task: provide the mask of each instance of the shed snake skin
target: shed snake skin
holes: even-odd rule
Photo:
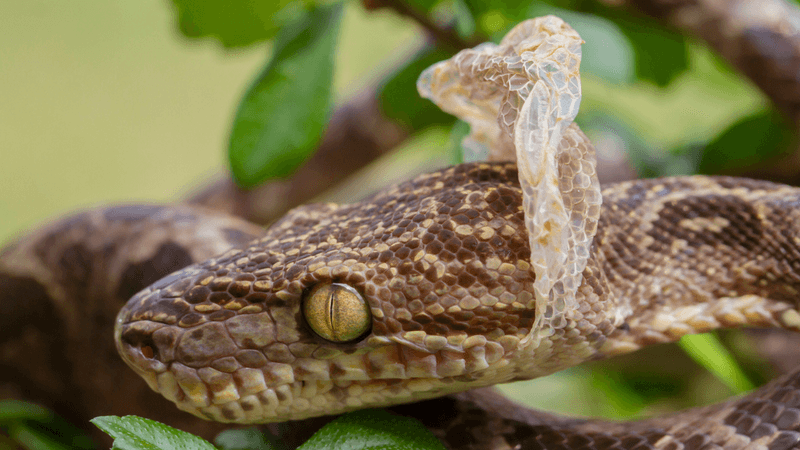
[[[800,328],[796,301],[800,286],[799,189],[737,178],[686,177],[613,184],[602,191],[602,208],[588,141],[572,121],[578,104],[566,105],[537,83],[555,71],[545,64],[540,79],[505,77],[493,86],[516,87],[524,94],[502,91],[485,105],[504,119],[496,129],[473,127],[472,142],[485,146],[490,159],[519,156],[518,163],[469,163],[422,176],[349,206],[315,205],[295,209],[267,230],[206,211],[152,206],[98,210],[74,216],[21,240],[0,254],[0,280],[6,291],[56,299],[53,308],[14,296],[3,308],[30,311],[34,328],[3,323],[4,362],[22,358],[26,338],[51,326],[48,315],[66,315],[66,334],[94,338],[82,330],[80,312],[67,309],[65,299],[79,291],[90,299],[126,297],[153,280],[120,311],[114,335],[123,358],[152,388],[194,415],[222,422],[254,423],[275,422],[423,400],[506,381],[538,377],[584,361],[629,352],[653,343],[670,342],[686,334],[742,325]],[[800,376],[795,372],[739,400],[631,424],[576,420],[511,409],[499,399],[485,400],[480,390],[438,402],[457,412],[429,426],[452,448],[793,448],[800,445]],[[316,285],[347,284],[367,303],[370,317],[368,331],[342,343],[324,339],[303,308]],[[551,17],[524,23],[493,51],[501,52],[539,47],[577,74],[577,62],[563,59],[547,37],[568,35],[565,48],[575,56],[574,38],[565,24]],[[164,272],[201,260],[157,282],[142,257],[162,253]],[[133,226],[141,241],[120,236]],[[103,391],[84,379],[85,390]],[[451,77],[446,65],[434,72]],[[534,125],[548,123],[544,134]],[[177,249],[180,261],[168,261]],[[113,274],[106,284],[96,280]]]

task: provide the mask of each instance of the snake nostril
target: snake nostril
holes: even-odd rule
[[[148,359],[154,359],[157,357],[157,353],[153,346],[144,344],[140,345],[140,350],[143,356]]]
[[[154,342],[153,338],[149,333],[145,333],[140,330],[130,329],[122,334],[122,341],[128,349],[128,353],[135,355],[138,354],[145,359],[152,360],[159,360],[159,354],[158,347]]]

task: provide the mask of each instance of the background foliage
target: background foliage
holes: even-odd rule
[[[621,173],[655,176],[732,171],[761,163],[789,148],[796,131],[775,112],[763,95],[702,44],[650,20],[587,0],[512,2],[493,0],[368,0],[363,3],[308,0],[283,0],[279,2],[158,0],[136,2],[85,0],[70,3],[40,0],[0,3],[0,57],[13,63],[0,65],[0,99],[0,188],[0,243],[49,216],[95,203],[131,199],[174,200],[197,180],[223,166],[231,167],[238,182],[250,186],[272,177],[285,177],[314,152],[332,111],[377,78],[383,114],[401,124],[411,136],[396,153],[370,167],[354,182],[326,197],[354,199],[378,187],[363,180],[379,178],[387,166],[410,165],[409,173],[458,160],[456,143],[466,128],[416,95],[414,83],[421,69],[454,53],[458,46],[502,37],[509,27],[528,17],[555,13],[569,22],[584,38],[582,73],[584,98],[577,121],[608,157],[618,159]],[[683,354],[659,348],[633,358],[575,369],[529,383],[508,385],[502,388],[523,402],[573,414],[620,418],[655,413],[720,399],[732,392]],[[725,344],[745,351],[732,358],[746,364],[711,362],[729,372],[727,382],[737,390],[747,386],[747,377],[759,383],[769,376],[746,350],[747,343],[736,334],[724,334]],[[49,422],[39,410],[19,409],[17,404],[0,408],[0,426],[7,432],[24,424]],[[445,33],[432,45],[422,24]]]

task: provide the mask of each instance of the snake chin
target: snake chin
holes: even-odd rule
[[[325,415],[339,414],[368,407],[381,407],[401,403],[408,403],[464,390],[463,385],[452,380],[445,381],[444,385],[437,385],[444,380],[432,379],[395,380],[387,380],[337,382],[326,380],[301,381],[270,387],[226,403],[199,406],[190,402],[176,402],[177,406],[181,409],[202,418],[213,421],[235,423],[267,423],[301,419]]]
[[[249,336],[280,335],[272,322],[275,312],[237,316],[225,321],[204,323],[184,328],[168,317],[153,315],[146,319],[137,316],[135,305],[154,293],[147,290],[133,298],[118,316],[115,332],[118,350],[124,359],[151,387],[183,410],[207,420],[232,423],[267,423],[341,413],[358,409],[412,402],[519,378],[525,378],[501,343],[517,348],[520,340],[508,336],[499,342],[488,341],[483,335],[440,337],[418,332],[405,333],[399,336],[381,336],[371,333],[357,343],[339,344],[325,341],[309,331],[302,335],[303,340],[287,345],[271,341],[258,350],[251,347],[258,343],[237,338],[244,333]],[[168,304],[176,300],[169,296],[161,296],[159,302]]]
[[[428,399],[462,391],[477,386],[473,383],[460,381],[456,378],[432,378],[334,381],[330,380],[303,380],[284,384],[265,386],[259,382],[260,377],[238,373],[233,375],[238,381],[231,384],[219,384],[220,389],[212,392],[212,386],[187,388],[185,368],[164,372],[155,379],[160,393],[175,403],[178,408],[206,420],[229,423],[252,424],[297,420],[324,415],[333,415],[370,407],[376,408]],[[210,392],[210,397],[204,394]]]

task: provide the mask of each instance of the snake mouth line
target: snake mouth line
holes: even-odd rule
[[[144,364],[142,359],[133,355],[136,363],[126,360],[146,381],[151,388],[177,405],[180,409],[207,420],[232,423],[259,423],[274,422],[341,413],[366,407],[379,407],[391,404],[412,402],[463,390],[468,381],[465,376],[436,378],[430,377],[334,379],[311,379],[295,380],[295,369],[287,364],[276,364],[272,367],[262,368],[239,368],[229,374],[210,367],[192,368],[175,361],[167,363],[151,360]],[[284,381],[278,381],[275,377],[282,377]]]
[[[222,422],[259,423],[282,421],[343,412],[366,407],[379,407],[397,403],[406,403],[463,390],[465,386],[480,387],[482,379],[496,379],[498,367],[492,367],[490,376],[480,369],[477,373],[467,372],[463,366],[450,375],[436,372],[453,368],[443,360],[436,363],[434,354],[428,355],[428,361],[402,361],[390,360],[398,352],[396,343],[364,353],[344,355],[331,359],[297,358],[291,364],[270,361],[250,367],[244,364],[243,352],[261,352],[257,350],[240,350],[235,354],[223,356],[201,367],[175,358],[175,347],[164,348],[163,343],[152,331],[172,328],[167,325],[151,321],[137,321],[133,332],[122,331],[123,326],[118,327],[117,334],[126,336],[117,340],[120,353],[127,364],[143,377],[152,390],[160,393],[183,410],[205,419]]]
[[[302,419],[315,416],[337,414],[367,407],[379,407],[402,403],[408,403],[464,390],[463,384],[451,378],[384,379],[364,381],[355,380],[343,381],[319,380],[306,380],[266,387],[256,381],[244,388],[237,382],[221,385],[221,390],[213,391],[211,386],[197,384],[187,385],[186,380],[177,383],[177,377],[170,377],[171,372],[166,372],[157,379],[161,393],[183,410],[208,420],[232,423],[263,423]],[[204,391],[211,392],[211,398],[205,395]]]

